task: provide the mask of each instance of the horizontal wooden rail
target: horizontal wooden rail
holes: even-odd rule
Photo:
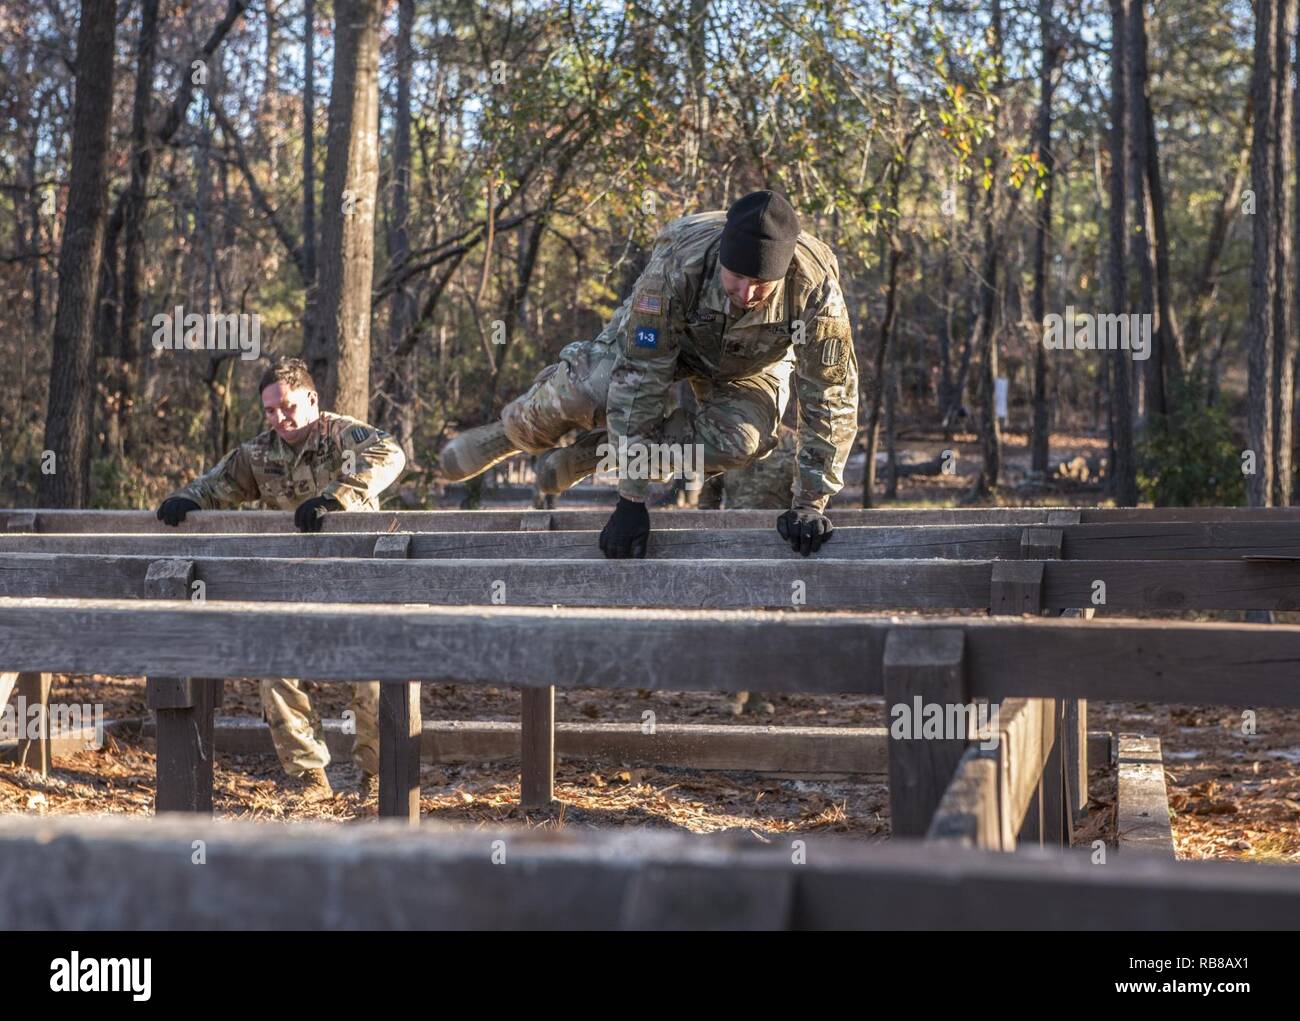
[[[1060,560],[1150,560],[1177,561],[1236,560],[1246,556],[1300,558],[1300,520],[1214,524],[1173,522],[1080,524],[1049,527],[989,524],[958,525],[838,526],[820,556],[842,559],[1042,559],[1041,550],[1060,550]],[[409,534],[407,557],[419,559],[602,559],[596,531],[448,532],[385,533],[151,534],[50,534],[8,533],[0,535],[0,552],[168,556],[371,557],[380,539],[391,542]],[[654,559],[802,559],[771,529],[656,529],[650,536],[649,556]]]
[[[983,524],[1048,525],[1056,521],[1091,523],[1126,522],[1271,522],[1300,520],[1300,508],[1122,508],[1070,507],[865,509],[836,506],[830,510],[836,526],[934,524]],[[0,510],[0,532],[75,533],[172,533],[257,533],[294,531],[293,512],[267,511],[194,511],[175,531],[159,522],[151,510],[33,510]],[[601,529],[610,514],[606,509],[504,510],[472,510],[350,512],[326,517],[325,532],[583,530]],[[772,528],[776,512],[769,510],[712,510],[664,509],[652,511],[656,528]]]
[[[887,769],[888,731],[883,727],[860,727],[658,723],[649,733],[641,723],[560,722],[555,726],[556,752],[560,758],[611,760],[617,762],[707,770],[770,773],[885,775]],[[436,763],[482,762],[520,758],[520,724],[516,722],[461,720],[424,721],[420,751],[423,760]],[[268,725],[258,717],[219,716],[214,721],[215,749],[232,754],[272,754],[274,750]],[[1111,732],[1095,731],[1087,735],[1087,758],[1093,768],[1111,764]],[[344,730],[344,720],[323,720],[324,739],[332,754],[348,755],[352,739]],[[123,720],[106,724],[106,732],[136,730],[146,738],[156,733],[151,721]],[[68,738],[65,751],[82,750],[87,741]]]
[[[1116,820],[1118,850],[1125,855],[1148,855],[1172,860],[1175,855],[1160,738],[1123,734],[1118,736],[1118,774]]]
[[[207,600],[255,598],[270,602],[298,600],[305,589],[318,601],[456,604],[647,606],[734,609],[984,609],[990,607],[993,565],[1007,561],[847,560],[831,557],[786,560],[664,561],[518,560],[423,560],[340,558],[293,559],[203,556],[192,559]],[[1095,605],[1110,612],[1205,610],[1292,610],[1300,607],[1300,563],[1232,561],[1044,561],[1040,596],[1045,610]],[[90,598],[130,598],[141,595],[151,556],[44,553],[0,553],[0,595]]]
[[[1226,862],[1115,861],[1100,867],[1077,855],[1043,851],[1015,858],[903,841],[863,845],[840,839],[791,833],[762,846],[748,836],[715,839],[649,831],[584,833],[580,842],[569,831],[456,829],[425,824],[416,832],[396,822],[351,827],[305,824],[289,826],[169,819],[144,828],[129,819],[0,818],[0,929],[138,930],[143,929],[883,929],[1288,930],[1300,915],[1300,870]],[[108,881],[131,896],[103,896]],[[204,847],[206,865],[192,865],[196,846]],[[792,840],[803,842],[797,865]]]
[[[528,608],[524,607],[416,607],[360,604],[176,603],[153,601],[0,598],[0,663],[10,670],[218,677],[294,676],[323,680],[440,681],[524,686],[609,687],[661,690],[732,690],[740,684],[762,691],[883,693],[881,661],[887,634],[896,629],[958,629],[964,633],[969,698],[1049,697],[1263,706],[1300,707],[1300,626],[1037,618],[897,618],[855,613]]]

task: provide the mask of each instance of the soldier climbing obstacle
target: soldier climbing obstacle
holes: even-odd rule
[[[405,454],[388,434],[352,418],[320,410],[317,391],[305,361],[287,358],[265,371],[258,388],[269,428],[231,451],[212,469],[162,502],[156,516],[173,528],[192,512],[233,507],[253,501],[269,508],[295,511],[295,526],[306,532],[319,532],[325,514],[348,510],[378,510],[378,496],[396,480],[405,466]],[[280,678],[261,681],[261,698],[278,757],[286,771],[299,783],[305,801],[319,801],[333,796],[324,768],[330,761],[318,715],[297,679]],[[351,708],[355,715],[354,758],[362,774],[362,792],[372,798],[377,792],[379,682],[354,684]]]
[[[792,373],[798,398],[797,475],[788,510],[777,518],[778,533],[804,556],[819,549],[833,531],[824,509],[831,496],[842,488],[842,472],[857,432],[858,368],[834,255],[826,245],[800,229],[795,212],[783,195],[761,190],[740,198],[729,210],[695,214],[673,221],[663,230],[633,291],[597,339],[569,344],[524,394],[504,407],[500,420],[463,432],[441,450],[441,472],[451,482],[472,478],[521,450],[536,454],[539,491],[559,494],[594,471],[609,448],[700,447],[706,477],[748,464],[776,447],[778,427],[789,398]],[[619,470],[619,502],[600,536],[601,550],[610,558],[645,557],[650,526],[645,502],[650,478]],[[675,379],[688,379],[702,406],[696,414],[681,408],[666,414],[667,393]],[[558,441],[573,428],[584,430],[572,445],[556,449]]]

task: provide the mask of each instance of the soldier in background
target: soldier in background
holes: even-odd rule
[[[306,532],[319,532],[326,514],[350,510],[379,510],[379,495],[396,481],[406,463],[401,447],[386,433],[350,417],[320,410],[317,390],[305,361],[287,358],[267,369],[258,385],[268,429],[229,452],[216,466],[163,501],[157,511],[158,519],[175,528],[190,513],[257,503],[268,509],[294,510],[296,528]],[[330,761],[319,716],[298,679],[280,678],[260,682],[263,709],[281,765],[298,783],[305,801],[319,801],[333,796],[324,768]],[[379,682],[353,684],[352,711],[355,717],[354,758],[362,773],[362,792],[372,797],[377,791]]]

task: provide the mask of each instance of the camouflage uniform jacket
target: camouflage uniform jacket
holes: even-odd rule
[[[389,434],[347,416],[321,412],[313,434],[295,451],[272,430],[265,431],[226,454],[217,465],[187,486],[171,495],[196,501],[205,510],[227,508],[256,501],[268,509],[291,510],[314,496],[334,497],[346,510],[378,510],[378,496],[397,479],[405,465],[405,454]]]
[[[725,213],[717,211],[688,216],[669,223],[660,234],[644,272],[600,338],[618,349],[608,391],[607,419],[612,441],[651,441],[664,414],[667,395],[674,378],[698,376],[720,381],[743,379],[793,356],[798,406],[798,466],[791,506],[822,508],[843,485],[842,474],[857,431],[858,369],[835,256],[824,243],[802,232],[788,273],[765,302],[735,317],[722,284],[718,255]],[[648,483],[621,479],[618,492],[631,499],[644,499]]]

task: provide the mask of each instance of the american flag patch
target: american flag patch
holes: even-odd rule
[[[658,316],[662,314],[662,295],[650,292],[642,292],[637,298],[634,304],[634,311],[639,313]]]

